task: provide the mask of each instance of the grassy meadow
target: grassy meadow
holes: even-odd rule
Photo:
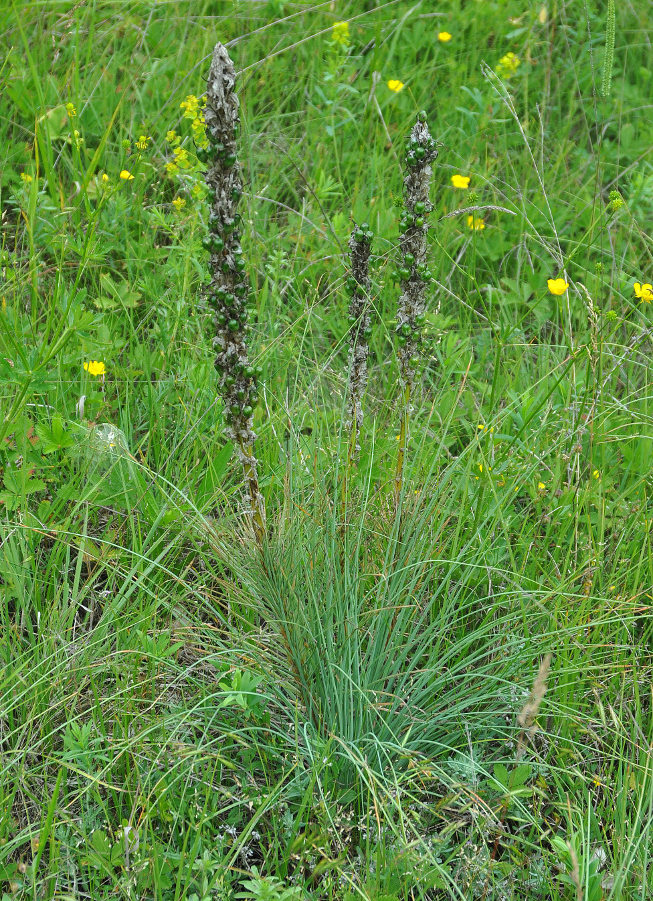
[[[653,899],[653,244],[652,7],[643,0],[365,0],[307,4],[304,0],[11,0],[0,13],[0,899],[82,899],[403,901],[536,899],[606,901]],[[209,61],[216,40],[226,44],[239,74],[242,248],[254,300],[248,353],[262,374],[253,423],[268,533],[262,547],[252,538],[241,466],[224,431],[226,418],[216,376],[205,248],[209,198],[197,145]],[[430,188],[428,301],[398,506],[394,488],[402,405],[396,325],[404,144],[422,109],[439,147]],[[349,234],[363,221],[371,228],[371,335],[360,454],[353,454],[347,422]]]

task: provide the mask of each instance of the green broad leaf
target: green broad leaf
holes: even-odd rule
[[[51,425],[43,424],[37,424],[36,429],[36,433],[41,441],[41,449],[44,454],[50,454],[72,446],[76,443],[74,437],[65,429],[63,419],[58,413],[54,415]]]
[[[45,489],[46,486],[44,481],[40,479],[28,477],[24,477],[21,470],[16,470],[8,469],[4,475],[4,483],[6,491],[14,495],[28,495]]]
[[[115,282],[108,273],[103,273],[100,277],[100,284],[103,293],[94,300],[94,305],[98,308],[103,310],[124,309],[134,309],[139,305],[141,296],[140,292],[134,290],[126,280]]]

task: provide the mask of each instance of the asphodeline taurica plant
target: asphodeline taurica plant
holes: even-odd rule
[[[255,314],[240,241],[239,217],[237,211],[243,188],[237,154],[237,134],[239,123],[239,100],[234,90],[235,69],[225,47],[219,43],[214,48],[208,81],[204,114],[208,147],[199,147],[197,153],[199,160],[207,164],[206,181],[210,194],[211,209],[208,222],[208,232],[202,243],[210,254],[211,281],[208,290],[208,300],[214,312],[216,357],[215,366],[224,403],[227,436],[233,440],[244,470],[250,498],[252,523],[257,540],[261,542],[265,534],[265,508],[258,481],[258,464],[254,449],[253,413],[258,397],[259,368],[250,364],[247,345],[248,320]]]
[[[363,422],[363,408],[362,403],[367,383],[367,360],[369,352],[368,338],[371,331],[369,261],[373,234],[366,222],[354,229],[349,241],[350,259],[350,273],[347,279],[347,288],[350,295],[349,314],[350,332],[348,419],[351,441],[350,451],[354,453],[360,450],[359,438]]]
[[[428,216],[433,207],[428,197],[432,172],[431,164],[437,156],[436,143],[429,132],[425,112],[420,112],[410,134],[405,150],[405,174],[403,188],[404,208],[400,222],[400,257],[398,273],[401,289],[397,313],[396,336],[401,385],[403,390],[403,405],[395,485],[395,494],[398,501],[402,486],[411,398],[416,371],[421,359],[421,343],[426,314],[427,283],[433,278],[426,261],[427,248]]]

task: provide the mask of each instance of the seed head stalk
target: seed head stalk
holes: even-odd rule
[[[258,481],[258,462],[255,452],[256,435],[253,429],[253,410],[258,398],[257,384],[261,369],[250,364],[247,346],[248,320],[253,313],[241,245],[237,207],[242,195],[242,182],[237,155],[236,135],[239,122],[239,100],[234,90],[235,69],[225,47],[218,42],[214,49],[210,68],[204,113],[208,148],[197,150],[198,158],[207,164],[205,179],[210,193],[211,209],[208,222],[208,233],[202,242],[210,254],[211,279],[208,291],[208,300],[214,312],[216,358],[215,364],[225,408],[226,434],[234,442],[243,470],[249,495],[251,520],[256,540],[262,546],[265,536],[265,507]]]
[[[426,316],[426,287],[433,277],[426,263],[428,226],[427,217],[433,208],[428,197],[432,172],[431,164],[437,156],[436,144],[429,131],[425,112],[420,112],[407,142],[405,156],[406,172],[403,185],[404,207],[399,227],[401,233],[400,244],[401,258],[398,271],[401,292],[398,304],[396,334],[400,380],[402,391],[402,408],[395,481],[395,505],[399,505],[403,484],[412,398],[417,368],[421,361],[422,332]]]
[[[369,261],[373,234],[366,222],[354,229],[349,241],[350,259],[350,274],[347,279],[347,287],[350,294],[349,315],[350,330],[349,335],[350,352],[349,357],[349,386],[347,418],[350,434],[350,445],[349,458],[352,463],[360,450],[360,435],[363,423],[363,409],[362,402],[367,383],[367,362],[369,351],[368,339],[371,331]]]
[[[349,432],[347,458],[342,486],[343,524],[346,520],[349,472],[359,456],[360,449],[360,436],[364,417],[362,404],[367,382],[367,360],[369,352],[368,338],[371,331],[369,261],[371,245],[373,234],[366,222],[354,229],[349,241],[350,259],[350,270],[346,282],[347,289],[350,295],[349,314],[349,369],[346,426]]]

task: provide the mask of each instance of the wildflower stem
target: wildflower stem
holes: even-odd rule
[[[369,303],[370,282],[369,277],[369,262],[372,234],[367,223],[363,223],[355,228],[349,240],[350,258],[350,274],[347,280],[347,287],[350,293],[349,318],[350,324],[349,341],[350,345],[349,366],[348,423],[350,431],[350,463],[354,460],[360,449],[359,439],[363,421],[362,401],[367,383],[368,336],[371,330]]]
[[[238,203],[242,194],[242,181],[237,156],[236,132],[239,122],[239,100],[234,90],[235,69],[225,47],[217,42],[213,52],[207,88],[205,109],[206,141],[200,136],[198,159],[207,163],[206,180],[211,200],[208,233],[203,242],[210,255],[211,282],[209,286],[209,302],[214,311],[216,359],[215,364],[224,403],[227,436],[234,441],[242,467],[249,495],[249,514],[257,543],[262,546],[265,536],[265,507],[258,481],[258,463],[254,446],[256,435],[253,430],[253,410],[258,398],[257,381],[260,371],[250,364],[247,343],[248,319],[252,312],[249,300],[250,293],[240,241]]]
[[[405,152],[406,173],[404,179],[404,209],[399,226],[401,234],[400,243],[401,257],[397,274],[401,287],[397,313],[396,335],[400,380],[403,389],[400,434],[394,487],[395,505],[399,504],[403,485],[408,435],[408,418],[410,414],[416,370],[421,361],[421,346],[426,307],[426,287],[433,278],[426,262],[428,225],[426,220],[433,207],[428,197],[432,172],[431,164],[437,156],[436,144],[429,131],[425,113],[421,112],[410,133]]]
[[[411,392],[410,385],[407,385],[404,390],[403,405],[400,428],[398,449],[396,467],[394,492],[395,506],[399,505],[403,483],[403,479],[408,435],[408,426]]]

